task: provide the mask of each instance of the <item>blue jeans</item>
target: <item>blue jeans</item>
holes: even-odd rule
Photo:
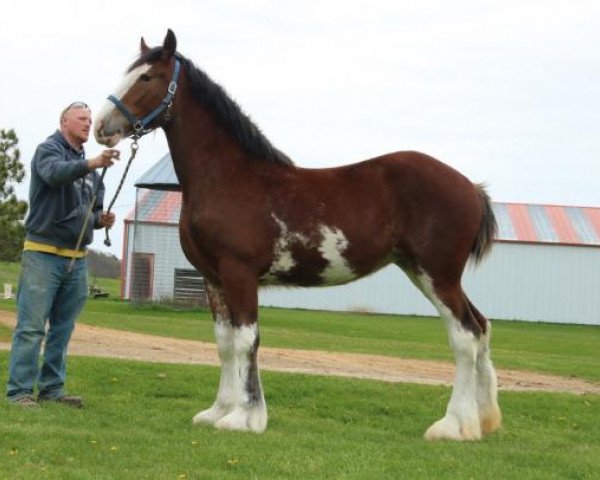
[[[55,398],[63,395],[66,376],[66,354],[69,341],[77,318],[84,306],[88,295],[87,260],[83,258],[75,260],[72,270],[69,272],[70,259],[56,255],[24,250],[22,257],[22,267],[17,296],[17,322],[13,336],[9,366],[9,377],[7,387],[7,396],[9,400],[14,401],[23,396],[32,395],[36,381],[40,398]],[[45,337],[43,361],[40,371],[39,358],[42,342]],[[49,326],[46,334],[46,320]]]

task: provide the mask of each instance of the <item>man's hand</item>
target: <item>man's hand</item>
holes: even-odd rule
[[[101,216],[101,223],[102,227],[110,229],[113,226],[115,222],[115,215],[116,214],[112,213],[103,212]]]
[[[115,160],[118,160],[120,157],[120,151],[113,149],[105,149],[101,154],[96,157],[87,160],[89,170],[93,170],[98,168],[109,167],[113,165]]]

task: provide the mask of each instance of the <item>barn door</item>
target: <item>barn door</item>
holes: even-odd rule
[[[130,298],[133,300],[148,300],[152,299],[152,291],[154,267],[154,254],[142,253],[133,253],[132,260],[132,267],[130,291]]]

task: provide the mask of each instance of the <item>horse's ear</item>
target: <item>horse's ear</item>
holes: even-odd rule
[[[177,41],[174,32],[169,28],[164,40],[162,56],[166,59],[169,59],[173,57],[176,51]]]
[[[140,47],[141,53],[142,55],[147,53],[150,49],[147,45],[143,37],[141,37]]]

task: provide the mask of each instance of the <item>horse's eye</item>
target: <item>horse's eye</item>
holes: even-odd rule
[[[140,80],[146,82],[150,80],[151,78],[150,76],[146,74],[141,74],[139,78]]]

